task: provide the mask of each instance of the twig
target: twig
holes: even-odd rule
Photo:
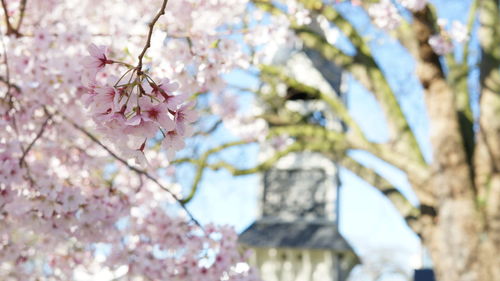
[[[142,74],[142,61],[145,54],[148,49],[151,45],[151,39],[154,27],[154,26],[161,16],[165,14],[165,11],[168,0],[163,0],[163,3],[159,11],[153,19],[149,24],[149,30],[147,39],[146,44],[144,48],[138,57],[139,61],[137,67],[137,74],[140,75]]]
[[[1,0],[2,7],[5,15],[5,22],[7,26],[7,35],[15,34],[17,33],[15,29],[12,26],[9,19],[10,19],[8,12],[8,10],[7,5],[5,0]]]
[[[142,175],[170,194],[179,204],[186,213],[190,219],[192,221],[199,227],[204,230],[203,226],[200,223],[187,208],[181,199],[175,194],[162,184],[154,177],[147,172],[137,168],[131,165],[124,159],[119,156],[101,142],[93,135],[84,128],[77,124],[73,121],[64,115],[60,113],[59,114],[62,118],[69,123],[76,129],[85,135],[95,143],[102,148],[108,152],[108,154],[124,165],[130,170],[138,174],[138,175]]]
[[[479,0],[473,0],[472,4],[471,4],[467,21],[467,26],[466,24],[467,29],[467,33],[469,37],[472,37],[472,31],[477,18],[478,17],[477,12],[479,4]],[[464,45],[462,56],[462,60],[466,65],[468,57],[469,56],[469,52],[470,44],[468,43]]]
[[[26,8],[27,0],[22,0],[20,4],[20,9],[19,7],[20,13],[18,23],[16,27],[16,31],[19,36],[20,34],[20,28],[22,24],[24,17]]]
[[[223,124],[223,120],[221,119],[219,119],[209,128],[205,131],[201,131],[194,134],[194,136],[202,135],[203,136],[207,136],[209,135],[219,128],[219,126]]]
[[[4,98],[0,99],[1,103],[6,103],[10,111],[14,110],[14,106],[13,97],[12,93],[10,93],[12,88],[13,88],[19,93],[21,93],[21,88],[17,85],[13,83],[10,83],[7,79],[2,76],[0,76],[0,82],[1,82],[7,85],[7,96]],[[18,134],[18,127],[17,129],[16,119],[14,114],[12,114],[12,124],[14,129]]]
[[[43,123],[38,133],[28,146],[24,151],[20,159],[19,164],[21,167],[23,163],[27,166],[25,162],[25,158],[36,142],[37,140],[41,138],[49,121],[51,120],[52,116],[49,114],[47,118]]]
[[[4,61],[5,66],[6,70],[5,75],[5,81],[2,82],[5,82],[7,85],[7,92],[9,107],[12,108],[12,96],[10,92],[11,89],[10,76],[9,66],[7,53],[6,46],[3,33],[1,33],[1,41],[3,49]],[[2,0],[2,4],[4,1],[5,0]],[[8,33],[10,31],[7,31],[7,35]]]
[[[10,86],[10,87],[15,89],[16,91],[20,93],[21,91],[21,89],[18,85],[11,83],[10,84],[8,80],[7,82],[7,79],[2,76],[0,76],[0,82],[4,83],[5,85]]]
[[[237,140],[239,141],[230,142],[214,148],[210,149],[203,153],[203,155],[198,160],[187,158],[182,158],[172,161],[171,165],[172,164],[187,163],[192,163],[198,166],[197,169],[196,174],[191,187],[190,192],[186,198],[182,199],[182,204],[186,204],[192,200],[198,188],[198,185],[201,180],[203,176],[204,169],[207,165],[208,158],[213,154],[221,151],[227,148],[240,145],[245,145],[251,142],[244,140]]]

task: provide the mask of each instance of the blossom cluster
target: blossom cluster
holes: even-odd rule
[[[439,19],[438,21],[439,33],[432,35],[429,39],[429,43],[436,54],[441,55],[445,55],[452,52],[454,48],[454,43],[459,44],[465,43],[469,38],[467,28],[460,21],[453,21],[450,27],[446,19]],[[369,7],[368,12],[376,26],[387,31],[393,30],[399,26],[403,19],[393,1],[389,0],[381,0],[381,1]],[[397,0],[398,3],[409,10],[415,12],[423,10],[427,4],[427,0]]]
[[[430,37],[429,43],[433,49],[436,54],[441,55],[445,55],[452,52],[454,47],[454,42],[457,44],[462,44],[466,42],[469,38],[467,27],[458,21],[453,21],[450,28],[448,30],[448,21],[443,19],[439,19],[438,24],[441,32]]]
[[[88,49],[90,56],[85,57],[84,62],[89,77],[84,77],[87,93],[84,97],[84,101],[93,119],[97,126],[97,130],[102,133],[114,143],[121,144],[129,144],[128,138],[135,138],[140,144],[130,149],[123,145],[118,145],[120,151],[128,152],[128,155],[135,155],[137,160],[143,159],[145,145],[148,138],[153,138],[160,131],[164,138],[162,143],[170,160],[175,156],[175,151],[184,148],[184,138],[188,136],[190,131],[189,124],[196,121],[197,115],[193,108],[194,102],[187,102],[188,95],[174,93],[179,87],[177,82],[172,82],[167,78],[157,83],[147,73],[140,73],[136,67],[123,63],[127,69],[119,79],[105,72],[106,65],[121,64],[118,62],[108,59],[107,48],[103,46],[98,47],[92,43]],[[99,81],[96,74],[100,74],[100,78],[107,77],[106,81]]]
[[[262,119],[257,117],[257,116],[261,110],[255,105],[248,105],[250,108],[246,114],[241,113],[242,109],[239,107],[237,96],[231,93],[226,92],[222,95],[219,95],[212,101],[210,106],[212,113],[220,117],[226,128],[236,136],[243,140],[252,141],[264,141],[268,131],[268,124]]]
[[[21,0],[9,0],[5,2],[9,18],[0,22],[3,35],[0,48],[0,101],[0,280],[81,280],[79,275],[96,276],[107,270],[115,277],[165,280],[256,280],[255,272],[236,270],[236,265],[244,261],[237,249],[234,229],[217,226],[202,228],[191,221],[176,204],[174,196],[181,197],[181,188],[165,170],[169,161],[184,144],[184,140],[194,128],[196,117],[192,95],[197,93],[218,92],[226,86],[221,74],[248,64],[248,59],[230,33],[233,26],[238,26],[248,3],[243,0],[211,1],[170,1],[165,14],[157,23],[141,70],[135,66],[147,40],[150,19],[157,13],[162,1],[111,0],[28,1],[23,11]],[[158,179],[156,183],[132,169],[126,160],[142,157],[148,159],[148,176]],[[104,245],[109,251],[99,260],[98,245]],[[116,156],[121,156],[125,161],[117,161]],[[17,27],[23,13],[22,23]]]
[[[401,23],[403,18],[400,14],[400,12],[393,1],[389,0],[379,0],[381,1],[370,6],[368,10],[369,15],[371,16],[373,20],[375,25],[380,28],[388,31],[392,30],[398,27]],[[427,0],[397,0],[396,2],[405,8],[411,11],[416,12],[424,9],[427,4]]]
[[[425,8],[426,4],[427,4],[428,0],[398,0],[402,6],[412,11],[419,11]]]
[[[375,25],[380,28],[386,30],[392,30],[399,26],[402,19],[401,15],[400,15],[398,10],[390,0],[381,0],[380,2],[375,4],[371,5],[368,11],[370,16],[372,17]]]

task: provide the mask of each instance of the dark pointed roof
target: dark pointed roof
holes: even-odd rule
[[[252,247],[267,248],[294,248],[317,249],[322,249],[343,252],[347,251],[352,252],[353,250],[339,232],[335,224],[326,222],[322,222],[296,221],[292,222],[261,220],[255,222],[239,235],[239,242],[244,245]]]

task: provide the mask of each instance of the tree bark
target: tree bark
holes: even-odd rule
[[[424,244],[430,252],[432,259],[434,268],[438,281],[497,281],[500,276],[500,248],[498,245],[498,231],[491,231],[484,222],[484,218],[482,214],[476,210],[475,203],[469,199],[460,197],[458,198],[450,198],[440,202],[437,215],[433,223],[426,225],[423,229],[421,235]],[[442,178],[443,182],[448,179]],[[434,188],[440,188],[439,185]]]
[[[486,206],[477,201],[479,190],[500,190],[500,180],[489,176],[492,169],[486,169],[488,180],[484,180],[485,175],[473,166],[464,144],[466,135],[462,134],[457,107],[457,95],[447,79],[439,58],[433,51],[428,42],[431,35],[437,33],[432,24],[435,20],[429,9],[414,14],[414,26],[419,46],[418,67],[417,71],[424,90],[431,130],[431,142],[433,150],[433,161],[430,166],[431,174],[427,183],[436,198],[435,217],[422,218],[423,223],[421,235],[424,244],[430,251],[438,281],[489,281],[500,280],[500,261],[498,237],[500,228],[492,227],[498,204],[489,202]],[[492,155],[479,146],[475,161],[481,161],[494,165],[493,159],[486,159]],[[498,200],[486,195],[486,201]],[[413,184],[417,189],[422,183],[414,182]],[[496,103],[491,103],[492,110],[496,110]],[[500,142],[496,138],[494,150]],[[495,209],[488,213],[488,208]],[[482,111],[488,111],[486,106]]]

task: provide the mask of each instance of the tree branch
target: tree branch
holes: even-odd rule
[[[6,36],[7,35],[15,34],[17,37],[18,33],[15,28],[13,28],[11,23],[7,5],[6,0],[1,0],[2,8],[4,12],[5,18],[4,18],[7,28]]]
[[[485,143],[481,145],[487,145],[490,149],[491,155],[494,162],[490,164],[495,167],[500,167],[500,142],[498,141],[500,137],[500,123],[497,114],[500,110],[500,98],[498,94],[500,91],[500,71],[498,67],[500,64],[500,29],[500,13],[496,1],[492,0],[483,0],[480,5],[480,24],[479,36],[482,52],[482,58],[480,64],[480,83],[481,87],[480,108],[481,115],[479,120],[481,127],[480,133],[484,135],[483,139]]]
[[[197,191],[199,183],[202,179],[204,170],[207,166],[207,161],[210,156],[227,148],[251,143],[247,141],[236,141],[221,145],[215,148],[210,149],[203,153],[201,157],[198,159],[187,158],[183,158],[177,159],[171,162],[171,164],[189,163],[194,164],[197,166],[195,177],[191,186],[189,194],[181,200],[182,204],[186,204],[190,202],[193,198]]]
[[[397,135],[397,141],[405,150],[411,152],[411,158],[423,164],[424,160],[418,144],[415,137],[412,132],[395,96],[386,79],[372,55],[368,43],[356,30],[351,23],[333,8],[319,0],[299,0],[302,4],[314,14],[320,14],[333,23],[347,36],[356,49],[356,54],[352,57],[345,55],[339,50],[329,44],[323,36],[301,27],[294,27],[295,31],[304,41],[307,46],[317,50],[327,59],[333,62],[342,68],[352,73],[355,78],[363,85],[374,94],[381,106],[387,118],[387,122],[392,131],[393,137]]]
[[[314,49],[322,54],[324,58],[331,61],[337,65],[351,73],[358,81],[374,94],[376,98],[383,110],[392,133],[391,137],[398,136],[397,143],[399,147],[395,149],[405,150],[413,160],[425,165],[425,163],[418,144],[414,136],[395,96],[387,81],[372,57],[358,51],[357,55],[351,56],[347,55],[335,47],[330,45],[323,36],[305,28],[296,28],[295,31],[307,47]]]
[[[202,229],[204,228],[199,222],[187,208],[183,202],[183,200],[161,183],[154,177],[147,172],[131,165],[124,159],[119,156],[97,139],[97,138],[84,128],[73,121],[62,113],[58,112],[57,114],[64,120],[73,126],[74,128],[82,133],[89,138],[89,139],[102,148],[112,157],[116,160],[124,165],[130,170],[140,175],[144,176],[148,179],[154,183],[159,187],[164,190],[171,195],[173,199],[178,202],[181,207],[186,213],[192,222],[194,223]]]
[[[142,74],[142,68],[143,58],[148,49],[151,45],[151,40],[154,27],[156,23],[163,14],[164,16],[166,7],[168,0],[163,0],[162,6],[161,7],[159,11],[153,19],[149,24],[149,30],[146,42],[146,44],[142,51],[138,57],[138,64],[136,68],[137,70],[137,74],[140,75]]]
[[[183,201],[184,204],[190,201],[196,193],[204,172],[207,168],[216,171],[222,169],[224,169],[231,173],[233,176],[237,176],[253,174],[265,171],[269,169],[283,157],[293,152],[308,151],[322,151],[326,149],[331,153],[331,146],[319,141],[314,142],[308,141],[310,142],[296,142],[290,145],[286,148],[284,150],[278,151],[272,156],[263,162],[251,168],[243,169],[236,168],[233,164],[224,161],[220,161],[212,164],[208,163],[208,157],[215,153],[219,152],[228,147],[242,144],[246,144],[249,142],[234,142],[223,145],[207,151],[198,159],[194,159],[184,158],[174,161],[174,163],[179,163],[188,162],[195,165],[197,170],[195,178],[192,184],[190,193]]]
[[[3,50],[5,69],[5,79],[1,76],[1,81],[7,85],[7,90],[6,94],[7,100],[9,106],[9,110],[13,108],[13,102],[11,90],[12,88],[12,84],[10,81],[10,72],[8,58],[7,52],[7,48],[3,34],[1,34],[1,39]],[[19,91],[19,86],[15,88]],[[2,0],[2,4],[3,2],[5,0]]]
[[[26,8],[27,0],[21,0],[19,11],[20,9],[20,13],[19,18],[16,28],[17,33],[20,34],[20,30],[24,17]]]
[[[468,85],[468,80],[470,68],[468,64],[469,54],[470,42],[466,42],[463,47],[462,58],[460,62],[456,61],[453,54],[449,54],[445,56],[449,71],[448,72],[448,84],[452,87],[456,97],[456,106],[458,114],[458,119],[460,127],[460,131],[462,136],[465,150],[471,173],[473,180],[475,175],[473,160],[476,139],[474,130],[475,122],[472,110],[471,103],[470,93]],[[471,4],[467,21],[467,34],[472,38],[472,31],[477,18],[478,11],[479,0],[473,0]],[[434,11],[433,16],[435,21],[436,16]]]
[[[352,117],[343,102],[337,96],[329,94],[324,93],[317,89],[313,87],[306,85],[287,75],[280,69],[276,67],[270,66],[261,66],[261,70],[263,73],[272,75],[276,76],[290,87],[296,89],[309,95],[313,98],[317,98],[323,100],[346,124],[352,131],[364,141],[368,143],[368,141],[358,125]]]
[[[339,159],[339,164],[352,172],[369,184],[379,190],[394,206],[410,227],[414,227],[414,222],[419,219],[420,213],[419,209],[413,206],[402,193],[397,190],[391,183],[371,169],[370,169],[348,156],[345,156]]]
[[[36,142],[37,140],[41,138],[45,130],[45,129],[52,117],[47,111],[48,116],[46,119],[43,123],[39,131],[36,136],[31,142],[25,150],[24,150],[22,155],[19,161],[19,166],[22,166],[23,164],[27,166],[25,162],[25,158]]]
[[[457,103],[454,91],[447,81],[439,56],[433,50],[429,43],[430,36],[437,33],[436,26],[436,16],[428,5],[424,10],[413,13],[414,19],[413,28],[418,41],[419,56],[417,62],[417,73],[424,90],[424,95],[427,105],[427,111],[431,124],[431,130],[438,133],[431,134],[431,141],[433,148],[433,158],[432,169],[433,173],[438,173],[443,177],[449,178],[438,192],[430,190],[438,194],[439,200],[457,196],[473,199],[474,187],[473,169],[468,160],[464,137],[461,129],[457,111]],[[429,186],[419,185],[419,188],[427,189]]]
[[[499,0],[481,0],[479,4],[479,39],[482,52],[480,66],[480,82],[481,90],[480,103],[479,134],[475,157],[476,181],[479,189],[478,194],[478,201],[484,216],[487,223],[487,229],[497,245],[500,245],[500,239],[497,234],[500,230],[500,123],[498,112],[500,112],[500,72],[499,68],[500,62],[500,21]]]

